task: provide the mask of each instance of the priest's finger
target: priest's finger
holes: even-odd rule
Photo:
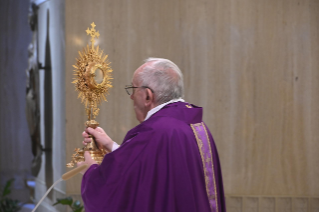
[[[86,130],[86,134],[87,133],[93,136],[93,137],[97,137],[99,134],[99,132],[94,129],[90,127],[89,126]]]
[[[88,144],[84,141],[82,141],[83,146],[84,145],[86,145]]]
[[[106,133],[103,129],[104,128],[99,127],[98,126],[95,130],[101,133],[107,134]]]
[[[85,131],[83,131],[82,135],[84,138],[88,138],[89,136],[89,134]]]
[[[92,138],[85,138],[84,141],[86,143],[91,143],[92,142]]]

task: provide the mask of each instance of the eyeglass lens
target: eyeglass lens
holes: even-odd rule
[[[131,87],[127,87],[126,90],[127,94],[130,95],[133,93],[133,88]]]

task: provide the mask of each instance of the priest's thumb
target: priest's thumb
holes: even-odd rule
[[[97,163],[91,156],[90,152],[88,151],[86,151],[84,152],[85,164],[88,164],[89,166],[93,164],[97,164]]]
[[[94,161],[91,156],[89,152],[87,151],[85,151],[84,154],[84,158],[86,162]]]
[[[93,159],[92,158],[89,152],[87,151],[84,152],[84,157],[85,161],[83,162],[79,162],[78,161],[77,166],[87,165],[87,168],[86,168],[80,171],[82,172],[79,173],[84,174],[86,172],[89,167],[93,164],[97,164],[97,162]]]
[[[90,127],[89,126],[86,130],[88,134],[92,135],[94,137],[99,133],[94,129]]]

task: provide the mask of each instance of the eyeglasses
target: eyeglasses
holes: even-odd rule
[[[146,86],[144,86],[136,87],[131,85],[127,85],[126,84],[125,89],[128,95],[132,95],[134,91],[134,88],[146,88],[150,89],[153,94],[155,92],[150,88]]]

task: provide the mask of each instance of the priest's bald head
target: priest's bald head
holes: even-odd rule
[[[174,99],[178,99],[182,97],[184,92],[183,81],[183,76],[178,66],[171,61],[166,59],[160,58],[149,58],[145,60],[145,63],[136,70],[133,76],[132,83],[132,87],[133,91],[129,93],[134,103],[134,108],[138,121],[142,122],[145,118],[148,112],[155,107],[159,105]]]

